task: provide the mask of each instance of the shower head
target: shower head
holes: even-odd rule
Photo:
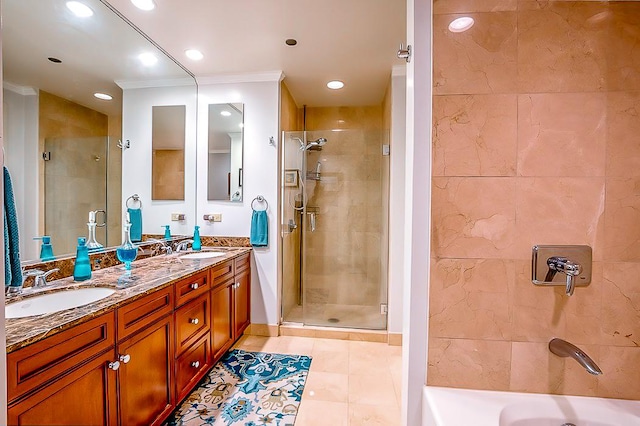
[[[328,139],[321,137],[314,141],[310,141],[305,147],[301,146],[301,149],[308,150],[322,150],[322,146],[326,144]]]

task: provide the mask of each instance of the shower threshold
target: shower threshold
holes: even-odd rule
[[[364,341],[386,343],[388,342],[388,335],[387,330],[372,330],[356,328],[349,328],[325,326],[305,325],[300,323],[284,322],[280,326],[280,336],[287,336],[310,337],[335,339],[359,341]]]

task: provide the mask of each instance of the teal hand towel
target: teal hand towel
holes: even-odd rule
[[[140,208],[128,208],[129,215],[131,224],[130,233],[130,237],[132,242],[138,242],[142,240],[142,213]]]
[[[268,216],[266,210],[255,211],[255,209],[252,214],[250,237],[250,242],[252,246],[259,247],[263,247],[268,246]]]
[[[4,188],[4,232],[5,266],[5,286],[21,286],[23,282],[20,260],[18,224],[14,196],[10,174],[7,168],[3,166]]]

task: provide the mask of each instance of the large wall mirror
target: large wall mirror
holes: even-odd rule
[[[175,105],[173,106],[152,106],[152,200],[185,200],[185,131],[186,105]]]
[[[12,176],[20,238],[20,253],[23,261],[38,260],[39,244],[33,237],[50,234],[55,256],[75,253],[77,237],[88,235],[87,223],[90,211],[105,211],[95,217],[99,224],[106,224],[98,228],[97,239],[106,247],[120,244],[123,212],[123,198],[131,194],[122,194],[122,169],[123,145],[129,146],[122,134],[123,110],[122,103],[124,83],[192,78],[192,76],[132,27],[103,0],[80,0],[87,8],[78,15],[68,8],[65,0],[2,0],[3,31],[2,38],[3,64],[3,128],[6,166]],[[152,55],[156,60],[142,63]]]
[[[243,103],[226,103],[224,104],[210,104],[208,111],[208,142],[207,199],[221,201],[243,201]]]

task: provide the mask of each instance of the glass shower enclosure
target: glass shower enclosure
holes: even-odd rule
[[[369,329],[386,329],[387,318],[388,224],[388,201],[389,157],[382,154],[387,138],[382,130],[315,130],[302,132],[284,132],[282,136],[281,216],[282,230],[282,322],[309,325]]]

